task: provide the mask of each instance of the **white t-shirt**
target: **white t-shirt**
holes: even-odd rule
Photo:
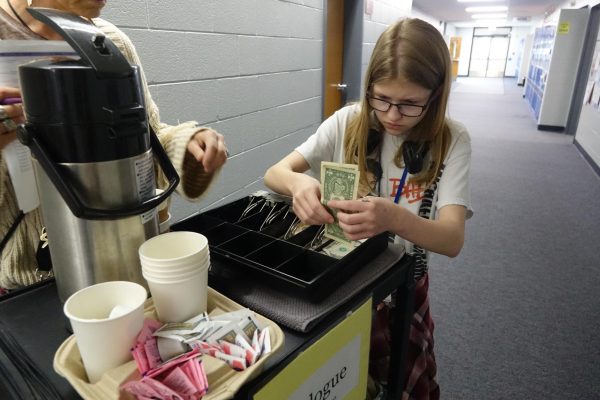
[[[431,213],[431,218],[435,218],[439,209],[447,205],[461,205],[467,208],[467,218],[471,217],[473,213],[471,206],[469,180],[471,156],[471,147],[470,138],[463,124],[447,119],[452,137],[448,152],[444,160],[445,168],[439,182],[433,202]],[[360,112],[360,104],[354,104],[340,109],[320,125],[317,131],[296,149],[305,159],[309,165],[311,174],[317,178],[320,173],[321,161],[344,162],[344,136],[348,123]],[[393,202],[401,179],[404,168],[398,168],[394,163],[394,156],[405,138],[384,134],[380,161],[383,172],[379,187],[379,196],[388,198]],[[426,186],[409,183],[410,174],[402,191],[399,203],[417,215]],[[408,252],[412,252],[412,245],[409,241],[404,244]]]

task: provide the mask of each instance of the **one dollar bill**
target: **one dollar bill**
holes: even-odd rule
[[[358,166],[353,164],[345,164],[329,162],[322,162],[321,167],[321,201],[325,206],[329,200],[352,200],[357,198],[359,179],[359,175]],[[338,223],[336,211],[327,207],[334,217],[334,223],[325,225],[324,236],[341,243],[350,244],[351,242],[345,237],[343,232]]]

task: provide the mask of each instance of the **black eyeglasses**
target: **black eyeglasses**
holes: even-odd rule
[[[396,106],[400,114],[407,117],[418,117],[422,115],[424,111],[428,106],[432,98],[431,96],[427,101],[425,105],[420,106],[420,105],[400,103],[395,104],[379,98],[371,96],[370,94],[367,94],[367,98],[370,106],[376,110],[383,112],[388,112],[392,106]]]

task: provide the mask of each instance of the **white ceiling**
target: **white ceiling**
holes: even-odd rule
[[[508,0],[486,1],[460,3],[456,0],[412,0],[413,7],[441,21],[456,23],[457,22],[469,22],[473,21],[470,14],[465,11],[465,7],[503,5],[508,7],[508,21],[518,18],[538,19],[543,18],[545,14],[550,13],[556,9],[559,5],[563,4],[566,0]]]

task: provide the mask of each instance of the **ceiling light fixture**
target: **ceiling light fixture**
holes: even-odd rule
[[[504,13],[487,13],[485,14],[473,14],[472,17],[474,19],[506,19],[508,14]]]
[[[482,27],[480,26],[491,28],[489,27],[494,27],[503,26],[507,25],[507,21],[504,19],[492,19],[486,20],[483,19],[475,21],[476,25]]]
[[[497,2],[500,0],[457,0],[457,2],[462,3],[475,3],[492,2]]]
[[[469,13],[489,13],[500,12],[504,12],[508,11],[508,7],[506,6],[482,6],[478,7],[468,7],[464,10]]]

